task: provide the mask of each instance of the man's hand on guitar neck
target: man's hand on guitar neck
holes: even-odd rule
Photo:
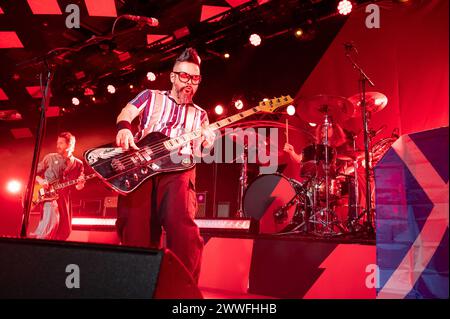
[[[83,189],[85,185],[86,180],[85,179],[85,175],[83,174],[82,173],[78,179],[78,183],[75,186],[76,189],[79,190]]]
[[[213,146],[216,136],[216,135],[215,131],[208,127],[209,126],[205,123],[203,123],[201,132],[202,136],[201,139],[203,148],[209,148]]]

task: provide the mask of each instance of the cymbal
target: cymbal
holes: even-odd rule
[[[298,111],[300,117],[307,122],[319,124],[323,122],[325,118],[325,114],[329,116],[329,122],[340,123],[351,117],[354,113],[354,105],[345,98],[340,96],[326,95],[317,95],[304,98],[299,98],[296,102],[299,112]]]
[[[368,112],[374,113],[378,112],[382,110],[386,107],[388,101],[387,97],[383,93],[377,92],[366,92],[366,108]],[[361,109],[362,111],[361,100],[362,96],[359,94],[355,94],[347,99],[354,105],[354,112],[353,117],[361,116]]]

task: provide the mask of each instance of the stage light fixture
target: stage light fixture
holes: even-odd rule
[[[148,72],[147,75],[147,79],[150,81],[155,81],[156,79],[156,74],[152,72]]]
[[[78,106],[80,104],[80,100],[76,97],[73,97],[72,100],[72,104],[76,106]]]
[[[298,38],[302,38],[304,34],[304,30],[301,28],[297,28],[294,32],[295,37]]]
[[[339,14],[344,15],[348,15],[352,10],[352,4],[350,1],[346,0],[341,0],[338,4],[337,11],[338,9]]]
[[[237,110],[239,110],[243,109],[244,105],[243,101],[240,99],[238,99],[234,101],[234,105]]]
[[[216,105],[214,110],[217,115],[222,115],[224,113],[224,109],[222,105],[218,104],[220,105]]]
[[[260,45],[262,40],[261,41],[261,37],[258,34],[254,33],[255,34],[251,34],[249,38],[250,43],[254,46],[258,46]]]
[[[111,84],[107,86],[107,90],[110,94],[114,94],[116,92],[116,88],[112,85]]]
[[[293,116],[295,114],[296,110],[294,106],[293,105],[289,105],[287,108],[287,110],[286,110],[288,115]]]
[[[10,180],[7,184],[6,188],[9,193],[16,194],[20,192],[22,187],[22,184],[17,180]]]

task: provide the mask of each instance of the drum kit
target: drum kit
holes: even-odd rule
[[[363,128],[363,124],[359,125],[353,124],[361,120],[362,113],[359,93],[349,98],[327,95],[319,95],[297,100],[298,114],[304,121],[317,124],[316,141],[302,150],[300,181],[278,174],[259,175],[245,190],[242,207],[245,215],[259,221],[259,233],[284,234],[301,233],[319,236],[333,236],[358,233],[367,220],[367,216],[374,213],[373,207],[364,207],[365,189],[363,185],[365,180],[363,162],[365,151],[356,148],[356,138]],[[378,92],[366,92],[366,113],[369,120],[371,115],[384,109],[387,104],[387,96]],[[396,138],[392,137],[377,142],[369,149],[370,165],[381,158]],[[337,128],[346,131],[345,148],[336,144]],[[374,218],[369,218],[371,224]]]

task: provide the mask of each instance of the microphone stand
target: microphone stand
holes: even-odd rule
[[[243,200],[246,188],[247,188],[247,180],[248,176],[247,175],[248,169],[247,165],[248,159],[247,151],[248,153],[248,145],[247,145],[244,140],[244,149],[241,157],[242,159],[242,163],[239,181],[240,181],[239,194],[238,199],[238,209],[237,216],[240,218],[244,218],[246,217],[243,209]]]
[[[44,56],[44,61],[47,68],[47,72],[46,83],[41,103],[41,109],[40,118],[37,129],[36,134],[36,142],[33,154],[32,164],[24,199],[21,230],[20,233],[20,237],[23,238],[27,237],[28,229],[28,224],[31,207],[32,198],[34,185],[40,152],[46,127],[46,111],[49,105],[49,91],[50,87],[54,74],[54,70],[52,66],[48,64],[47,60]],[[43,73],[42,71],[41,76],[42,80]]]
[[[374,228],[372,222],[372,214],[371,191],[370,182],[369,159],[369,138],[368,117],[366,105],[366,86],[368,82],[371,87],[375,86],[373,82],[367,75],[364,71],[354,60],[350,54],[350,49],[346,46],[346,56],[352,65],[354,69],[358,71],[360,77],[359,81],[361,82],[362,93],[362,97],[361,101],[363,126],[364,142],[364,151],[365,171],[366,193],[366,220],[364,224],[364,227],[370,238],[374,236]]]

